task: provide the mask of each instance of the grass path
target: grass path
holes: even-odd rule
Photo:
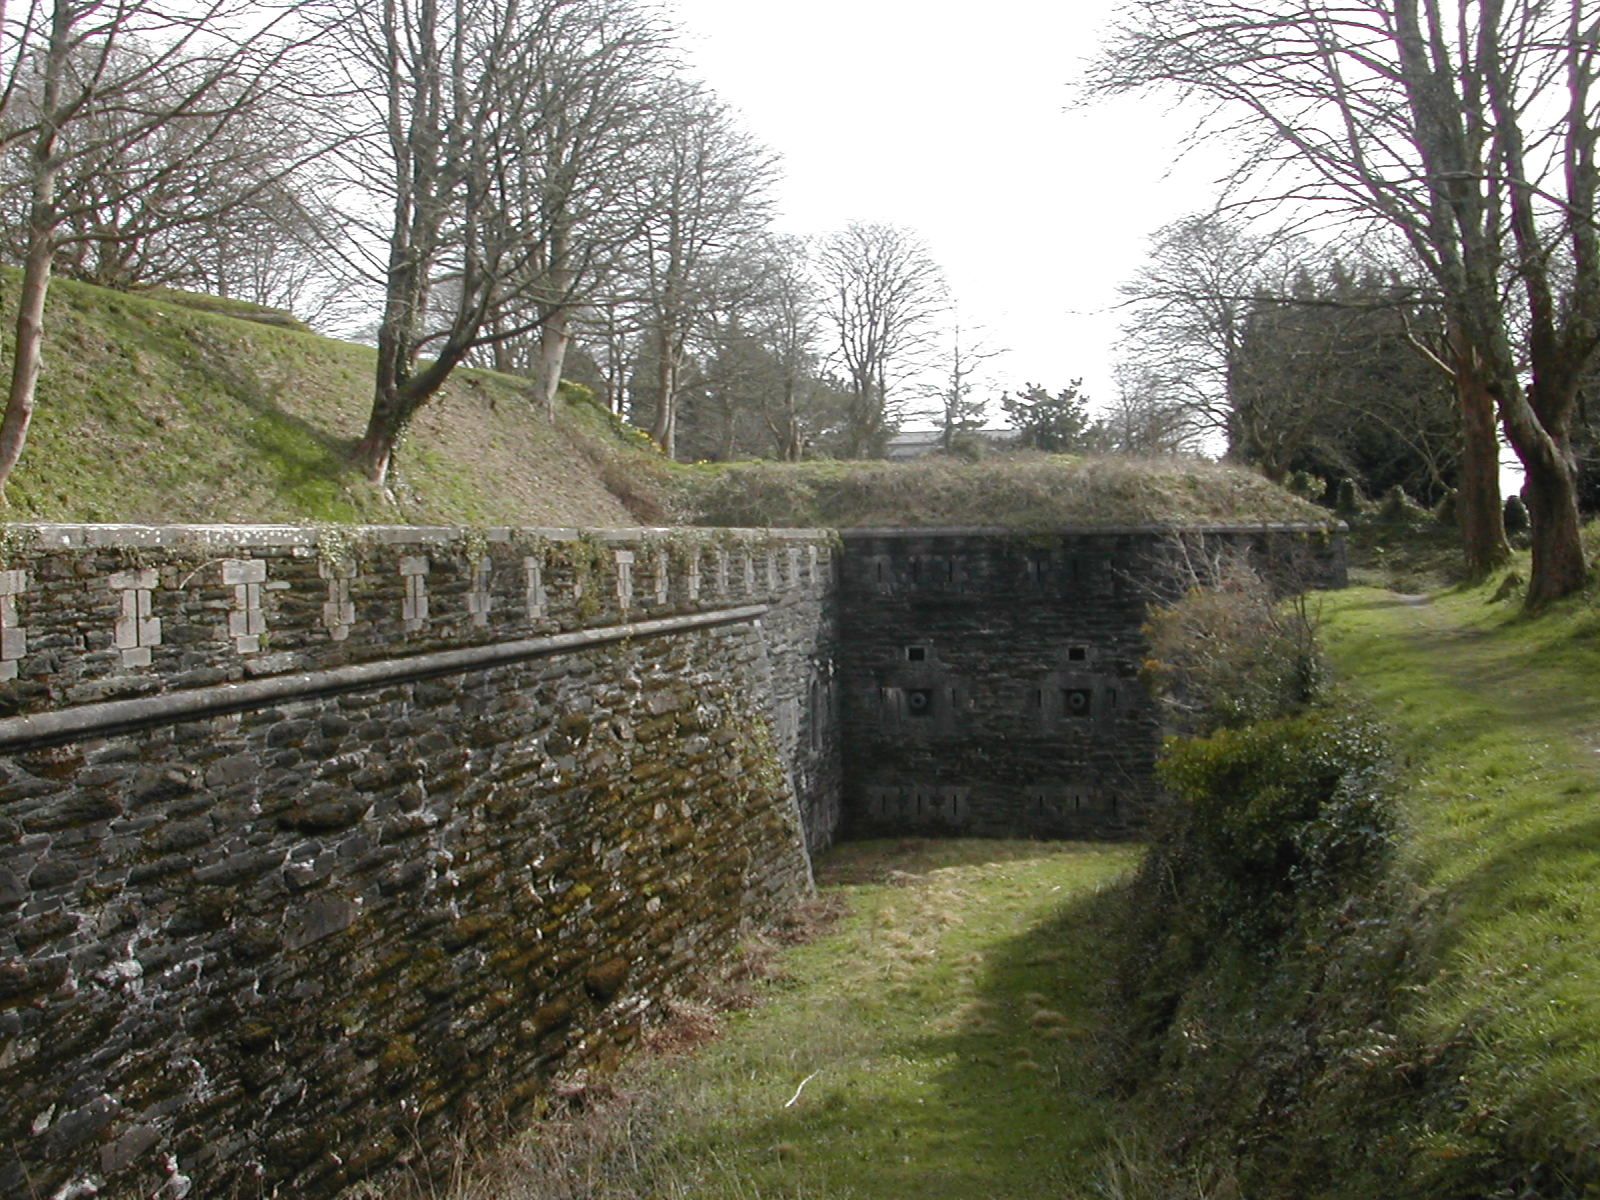
[[[1600,1144],[1600,753],[1600,615],[1581,601],[1535,621],[1488,601],[1489,588],[1444,593],[1427,604],[1408,603],[1385,592],[1355,591],[1327,598],[1326,640],[1337,667],[1394,728],[1406,759],[1407,866],[1433,915],[1429,962],[1420,965],[1414,1017],[1423,1036],[1438,1042],[1464,1037],[1472,1048],[1465,1089],[1474,1108],[1468,1120],[1505,1143],[1552,1156],[1571,1172],[1591,1170]]]
[[[1134,847],[949,840],[860,843],[838,848],[818,865],[824,896],[842,904],[846,913],[829,934],[781,953],[778,973],[758,986],[761,1003],[730,1017],[721,1035],[691,1054],[647,1060],[625,1074],[619,1085],[632,1097],[621,1116],[613,1114],[598,1155],[592,1141],[558,1170],[511,1185],[503,1175],[468,1196],[512,1200],[563,1196],[844,1200],[988,1200],[1084,1196],[1107,1132],[1110,1104],[1096,1093],[1094,1066],[1103,968],[1096,898],[1136,860]]]

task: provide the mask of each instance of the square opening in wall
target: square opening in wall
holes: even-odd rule
[[[905,656],[907,661],[920,663],[927,661],[927,647],[920,645],[910,645],[905,648]]]
[[[1069,647],[1067,656],[1069,661],[1078,662],[1087,661],[1088,655],[1087,647],[1082,645],[1075,645]]]
[[[1069,688],[1062,690],[1062,711],[1064,716],[1072,718],[1085,718],[1090,716],[1092,705],[1092,690],[1088,688]]]
[[[905,708],[908,715],[913,717],[924,718],[932,716],[934,705],[934,694],[933,689],[907,689],[905,693]]]

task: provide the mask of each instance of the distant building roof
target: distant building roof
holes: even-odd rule
[[[906,430],[892,435],[886,443],[885,456],[890,461],[901,461],[918,458],[937,451],[941,448],[943,436],[942,430]],[[1018,439],[1018,431],[1008,428],[963,431],[961,436],[976,437],[994,445],[1009,445]]]

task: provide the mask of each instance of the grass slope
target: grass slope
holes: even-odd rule
[[[387,496],[348,467],[348,455],[366,420],[374,361],[372,350],[298,330],[282,314],[180,293],[129,295],[64,281],[52,285],[46,321],[45,363],[29,445],[7,491],[4,518],[85,521],[325,521],[612,526],[638,523],[602,480],[606,474],[625,478],[629,459],[650,472],[648,458],[618,444],[602,415],[583,405],[566,405],[555,428],[535,415],[513,380],[479,371],[460,372],[443,394],[422,411],[400,452]],[[15,274],[0,274],[0,320],[13,321],[16,292]]]
[[[683,505],[694,523],[724,526],[826,527],[983,526],[1036,529],[1070,526],[1164,525],[1281,522],[1328,523],[1329,512],[1300,499],[1250,471],[1193,459],[1084,458],[1018,453],[991,455],[976,463],[932,456],[909,463],[820,461],[798,464],[760,463],[715,464],[684,468],[678,473]]]
[[[1493,583],[1423,599],[1361,589],[1327,599],[1327,640],[1334,659],[1391,723],[1411,765],[1402,801],[1409,826],[1406,869],[1424,891],[1429,919],[1426,960],[1416,966],[1409,1012],[1415,1033],[1428,1043],[1464,1043],[1462,1134],[1456,1152],[1505,1157],[1541,1174],[1543,1195],[1600,1187],[1600,648],[1600,616],[1590,600],[1575,600],[1536,620],[1521,615],[1515,601],[1492,603]]]
[[[397,455],[387,492],[371,487],[348,462],[367,418],[374,362],[372,349],[316,336],[285,312],[169,290],[130,295],[60,280],[50,290],[43,375],[29,445],[8,489],[0,516],[13,520],[176,522],[266,521],[601,526],[674,523],[745,526],[994,525],[1021,528],[1097,525],[1326,521],[1326,514],[1248,472],[1194,461],[1083,460],[1037,455],[994,455],[979,464],[936,458],[909,464],[843,462],[676,465],[663,461],[640,435],[586,402],[563,404],[554,427],[535,414],[517,380],[484,371],[458,371],[445,391],[420,412]],[[0,323],[14,320],[16,275],[0,271]]]
[[[623,1197],[723,1200],[806,1196],[834,1200],[1004,1200],[1086,1194],[1106,1135],[1110,1104],[1099,1092],[1092,1064],[1102,1016],[1096,907],[1103,890],[1130,867],[1137,852],[1129,846],[953,841],[853,843],[833,851],[819,866],[822,894],[842,903],[847,915],[829,935],[783,953],[780,972],[758,989],[763,1003],[732,1017],[724,1034],[694,1054],[641,1060],[619,1079],[625,1100],[579,1118],[589,1140],[543,1126],[509,1163],[455,1193],[459,1200],[619,1200]]]

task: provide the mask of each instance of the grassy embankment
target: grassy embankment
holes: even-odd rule
[[[44,365],[30,440],[0,512],[7,520],[435,523],[610,526],[634,524],[649,512],[630,513],[609,483],[649,476],[653,460],[620,442],[603,414],[586,404],[563,404],[554,427],[533,411],[517,380],[481,371],[464,371],[420,415],[401,449],[387,495],[369,484],[347,461],[370,404],[373,350],[306,332],[285,314],[183,293],[130,295],[63,281],[51,286]],[[7,285],[0,320],[10,323],[16,288]]]
[[[1157,966],[1181,981],[1164,1011],[1127,1045],[1128,1143],[1108,1171],[1112,1195],[1126,1200],[1293,1195],[1335,1198],[1581,1197],[1600,1191],[1600,681],[1600,613],[1589,595],[1531,619],[1495,580],[1420,596],[1364,587],[1322,598],[1323,638],[1343,691],[1333,709],[1364,705],[1386,728],[1396,763],[1387,790],[1393,819],[1344,833],[1390,840],[1378,873],[1351,877],[1352,889],[1331,905],[1303,907],[1282,934],[1265,943],[1224,930],[1204,949],[1147,937],[1135,966]],[[1249,822],[1274,802],[1271,787],[1239,797],[1231,819]],[[1295,833],[1309,844],[1338,826],[1335,808]]]
[[[1537,619],[1521,614],[1515,600],[1493,603],[1497,581],[1441,593],[1421,603],[1372,590],[1329,597],[1327,639],[1333,659],[1394,729],[1407,765],[1400,800],[1407,829],[1399,869],[1415,886],[1427,930],[1408,975],[1403,1017],[1420,1043],[1458,1047],[1460,1126],[1434,1152],[1473,1160],[1492,1177],[1502,1162],[1548,1196],[1600,1187],[1600,638],[1600,615],[1592,596],[1571,600]]]
[[[1097,462],[1045,456],[994,456],[986,462],[746,464],[681,466],[666,462],[643,438],[587,402],[563,402],[552,427],[530,404],[520,380],[485,371],[462,371],[419,415],[398,454],[387,492],[370,486],[348,463],[370,406],[373,350],[315,335],[284,313],[187,293],[123,294],[61,280],[50,291],[45,359],[33,432],[0,514],[6,520],[432,523],[543,526],[606,526],[674,523],[748,526],[1129,524],[1317,519],[1317,511],[1251,474],[1198,463]],[[14,277],[0,270],[0,300],[15,305]],[[12,317],[0,302],[0,324]]]

